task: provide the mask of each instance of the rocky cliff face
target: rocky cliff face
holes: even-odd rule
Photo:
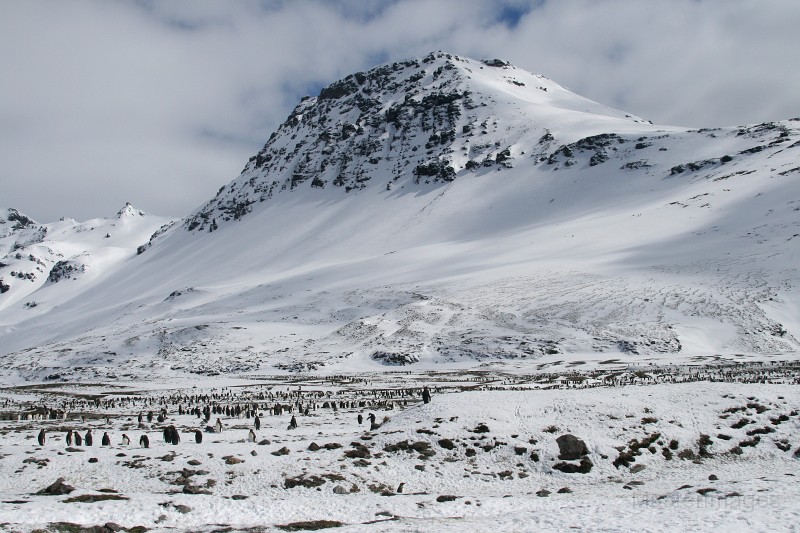
[[[317,97],[303,99],[257,155],[249,160],[240,177],[218,191],[217,196],[186,221],[187,230],[213,230],[223,223],[239,219],[279,193],[301,189],[337,189],[349,194],[372,186],[389,190],[400,185],[450,182],[466,172],[495,167],[511,167],[516,157],[546,158],[565,141],[571,142],[576,134],[611,129],[656,130],[640,118],[601,106],[574,94],[546,78],[516,68],[500,60],[477,61],[443,53],[433,53],[423,58],[393,63],[351,75],[322,89]]]

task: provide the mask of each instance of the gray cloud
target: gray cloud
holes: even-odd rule
[[[792,23],[800,18],[800,3],[790,0],[754,0],[642,2],[635,0],[508,0],[504,2],[450,0],[314,1],[255,1],[233,2],[192,0],[109,2],[96,0],[34,1],[0,3],[0,160],[4,161],[0,205],[15,207],[45,222],[66,215],[79,219],[110,215],[126,201],[150,212],[182,216],[214,194],[218,187],[234,178],[301,97],[353,71],[366,69],[379,62],[417,56],[439,49],[474,57],[501,57],[531,71],[542,73],[583,95],[661,123],[694,126],[719,126],[775,120],[800,115],[800,72],[796,70],[798,42]]]

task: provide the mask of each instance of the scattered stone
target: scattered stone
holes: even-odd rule
[[[192,466],[198,466],[202,464],[201,462],[195,459],[191,459],[193,460],[188,461],[187,465],[188,464]]]
[[[102,501],[117,500],[128,500],[128,498],[126,497],[114,494],[85,494],[78,496],[69,498],[64,500],[63,503],[94,503]]]
[[[94,457],[93,457],[88,460],[88,463],[97,463],[99,461],[98,458]]]
[[[537,490],[536,495],[539,497],[548,497],[551,493],[551,492],[545,489],[542,489],[538,491]]]
[[[353,449],[349,450],[344,453],[345,457],[355,459],[364,459],[371,458],[371,452],[367,447],[362,444],[353,442],[355,443],[352,443]]]
[[[210,495],[211,492],[200,487],[189,484],[185,484],[182,491],[184,494],[195,495]],[[213,481],[212,479],[208,481]]]
[[[304,473],[298,476],[284,479],[284,488],[289,489],[297,487],[314,488],[322,485],[326,483],[326,480],[318,476],[314,475],[307,477]]]
[[[175,504],[173,506],[175,510],[183,514],[189,513],[192,509],[188,506],[181,504]]]
[[[290,451],[288,447],[284,446],[278,450],[271,452],[272,455],[277,456],[281,456],[286,455],[290,453]]]
[[[313,442],[307,447],[308,451],[316,452],[317,451],[322,448],[319,445],[314,442]]]
[[[637,464],[630,468],[630,472],[635,474],[636,473],[643,471],[647,467],[645,465],[641,464]]]
[[[338,486],[334,487],[333,492],[336,494],[347,494],[348,492],[349,491],[342,486],[340,485],[336,485]]]
[[[450,495],[441,495],[436,498],[436,501],[440,503],[445,502],[457,500],[458,496]]]
[[[562,462],[557,464],[553,465],[553,469],[558,470],[564,473],[577,473],[586,474],[590,472],[593,468],[593,464],[588,457],[583,457],[578,465],[571,463]]]
[[[236,500],[243,500],[248,499],[248,496],[246,495],[236,494],[231,496],[231,499]]]
[[[233,465],[242,463],[245,461],[241,459],[234,456],[229,456],[222,459],[225,459],[225,464],[229,465]]]
[[[310,531],[331,528],[340,527],[344,525],[342,522],[330,520],[315,520],[311,521],[307,521],[295,522],[274,526],[278,529],[284,531]]]
[[[576,460],[589,453],[589,451],[584,441],[570,434],[566,434],[557,438],[556,441],[559,447],[559,459],[564,460]]]
[[[718,490],[714,488],[701,488],[703,489],[698,489],[696,492],[701,495],[704,495],[711,492],[715,492]]]
[[[41,495],[63,495],[71,493],[75,488],[65,483],[64,482],[64,478],[58,478],[54,483],[47,487],[37,492],[36,494]]]
[[[260,441],[257,444],[262,446],[271,444],[271,441],[268,439],[264,439]]]
[[[712,474],[708,476],[708,480],[711,481],[717,481],[719,479],[717,475]]]
[[[452,450],[455,448],[455,444],[449,439],[446,438],[438,440],[438,444],[443,448],[448,450]]]
[[[572,493],[572,490],[568,487],[563,487],[556,492],[559,494],[567,494]]]

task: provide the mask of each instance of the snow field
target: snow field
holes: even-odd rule
[[[62,521],[96,526],[111,521],[128,528],[140,525],[154,531],[211,531],[222,526],[237,531],[315,520],[341,521],[341,531],[460,531],[562,529],[573,528],[601,531],[720,530],[790,531],[798,519],[795,449],[800,445],[800,406],[794,385],[696,382],[592,389],[520,390],[526,379],[500,374],[455,373],[438,375],[361,375],[356,379],[298,380],[216,389],[232,404],[264,391],[331,392],[331,398],[348,401],[375,398],[372,391],[415,387],[415,397],[395,397],[396,408],[322,408],[323,395],[307,417],[296,413],[298,429],[287,431],[288,416],[263,416],[258,438],[271,441],[262,445],[245,441],[253,419],[223,417],[223,433],[204,433],[204,443],[197,445],[189,431],[200,425],[196,417],[178,414],[172,404],[167,422],[182,430],[180,445],[164,444],[158,424],[148,425],[151,447],[145,450],[136,444],[141,433],[135,422],[139,408],[98,410],[111,418],[110,428],[103,419],[28,422],[3,420],[0,447],[0,524],[12,531],[29,531]],[[551,467],[560,462],[556,437],[569,432],[586,442],[593,467],[588,474],[559,472]],[[65,452],[64,428],[94,428],[95,445],[80,452]],[[654,454],[644,448],[629,466],[613,466],[623,449],[658,432]],[[66,504],[67,497],[103,494],[99,489],[112,489],[129,500]],[[33,495],[60,477],[76,489],[66,497]],[[143,383],[136,394],[157,398],[177,392],[189,394],[212,392],[204,387],[182,390],[150,389]],[[381,427],[357,426],[356,414],[374,412]],[[421,404],[418,393],[423,383],[434,390],[432,403]],[[51,428],[46,445],[39,448],[34,440],[39,427]],[[766,427],[757,444],[730,451]],[[113,436],[110,449],[97,446],[104,430]],[[211,494],[185,494],[186,478],[190,486],[208,490]],[[287,488],[287,480],[310,480],[312,486]],[[118,445],[122,431],[135,440],[128,448]],[[679,442],[670,460],[661,452],[675,440]],[[698,441],[707,434],[711,442],[701,457]],[[4,398],[31,401],[6,389]],[[52,404],[60,393],[49,389],[46,401]],[[693,458],[678,458],[683,450],[691,450]],[[785,440],[791,446],[785,451],[776,446]],[[311,441],[324,448],[309,452]],[[240,459],[241,463],[225,464],[228,457]],[[26,459],[47,460],[41,467]],[[287,455],[271,454],[286,446]]]

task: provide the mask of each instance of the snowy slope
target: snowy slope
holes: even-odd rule
[[[194,213],[86,287],[78,297],[59,297],[59,305],[30,315],[21,314],[22,300],[0,299],[0,363],[11,380],[162,376],[182,374],[255,373],[322,368],[330,371],[383,369],[412,363],[418,369],[498,364],[523,367],[533,362],[581,360],[674,361],[695,357],[788,356],[797,353],[800,330],[797,275],[800,198],[800,120],[700,131],[660,126],[581,98],[549,80],[498,61],[481,62],[440,53],[350,76],[303,100],[238,177]]]

